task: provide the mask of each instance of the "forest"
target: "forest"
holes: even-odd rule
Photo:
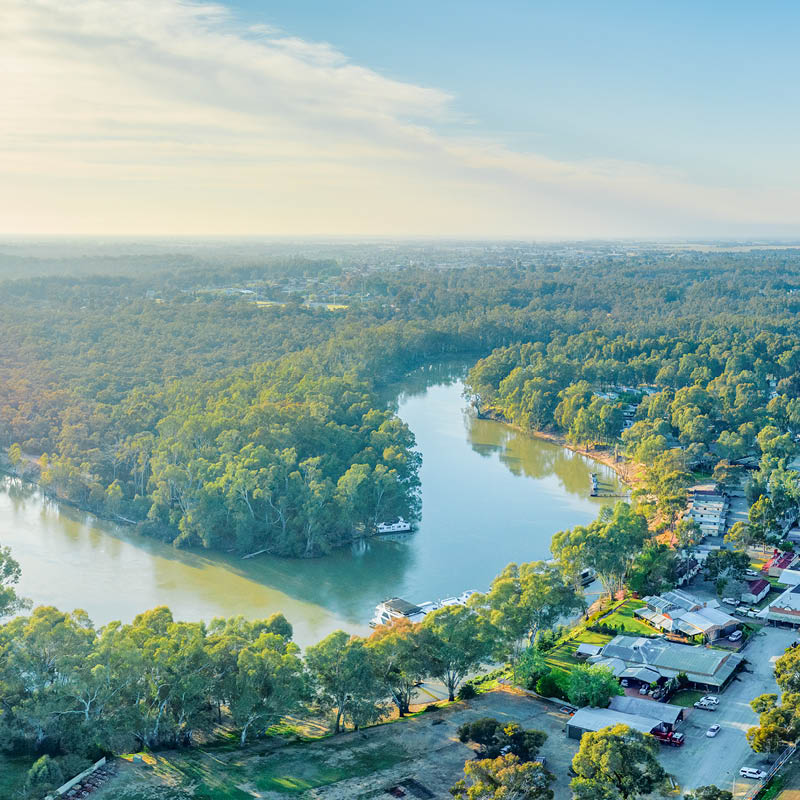
[[[786,456],[794,449],[790,434],[800,415],[794,395],[800,354],[792,318],[800,306],[800,258],[794,250],[743,253],[645,252],[622,258],[601,254],[576,266],[570,256],[542,250],[527,260],[504,258],[495,266],[385,268],[333,259],[271,258],[258,265],[181,266],[156,270],[109,269],[109,275],[46,276],[4,281],[0,287],[0,446],[8,455],[8,467],[56,496],[111,518],[135,522],[143,532],[177,543],[248,553],[317,556],[374,530],[376,522],[401,516],[413,521],[419,513],[418,460],[411,432],[387,410],[379,391],[389,381],[422,364],[457,357],[480,358],[469,381],[481,403],[521,427],[557,429],[577,442],[612,441],[621,433],[623,401],[610,403],[594,394],[605,386],[648,384],[657,390],[638,405],[635,424],[623,434],[625,449],[636,461],[649,462],[678,446],[684,454],[684,468],[712,469],[718,461],[748,454]]]
[[[593,568],[609,596],[626,587],[644,594],[670,588],[696,532],[682,516],[688,485],[702,476],[737,484],[748,459],[749,520],[730,531],[735,545],[776,541],[783,517],[800,499],[796,474],[788,469],[800,430],[800,345],[794,319],[800,307],[800,255],[792,251],[649,253],[575,261],[571,256],[542,250],[528,260],[510,257],[495,265],[381,267],[323,259],[294,258],[253,266],[225,265],[8,280],[0,285],[0,440],[6,470],[60,498],[180,546],[303,557],[322,556],[394,517],[419,519],[419,457],[411,430],[387,407],[386,384],[421,365],[460,357],[472,359],[467,398],[478,409],[526,429],[554,431],[575,445],[615,448],[642,469],[631,502],[605,508],[591,524],[553,534],[551,563],[510,564],[470,605],[438,609],[417,626],[398,624],[358,638],[339,630],[301,654],[285,617],[182,622],[164,607],[97,628],[84,612],[30,606],[14,592],[20,571],[8,549],[0,549],[0,724],[4,751],[36,758],[25,787],[32,795],[101,754],[188,746],[226,724],[243,746],[292,713],[328,719],[334,732],[408,712],[415,683],[429,676],[442,682],[451,699],[476,691],[468,677],[482,664],[507,664],[515,683],[551,696],[600,705],[619,689],[612,675],[592,667],[561,675],[544,661],[562,618],[585,610],[579,570]],[[744,567],[719,557],[707,569],[722,585]],[[578,772],[577,784],[595,792],[597,778]],[[465,780],[499,767],[476,764]],[[778,712],[765,700],[757,708],[771,719]],[[658,537],[668,530],[675,548]]]

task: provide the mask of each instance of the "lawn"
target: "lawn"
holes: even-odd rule
[[[611,640],[611,636],[583,630],[579,635],[564,642],[546,653],[545,658],[547,664],[553,669],[563,673],[569,672],[584,662],[573,657],[577,647],[582,643],[603,645]]]
[[[598,620],[598,624],[607,624],[631,634],[638,634],[651,635],[656,632],[656,629],[648,625],[634,615],[633,611],[646,605],[640,600],[631,599],[626,601],[615,609],[612,613]]]
[[[676,693],[669,701],[668,703],[684,707],[692,707],[694,703],[700,700],[706,694],[698,690],[685,689]]]

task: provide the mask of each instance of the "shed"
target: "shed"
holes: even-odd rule
[[[677,723],[684,718],[684,707],[667,703],[661,703],[651,700],[638,697],[624,696],[616,696],[611,698],[610,709],[621,712],[659,720],[665,730],[672,730]]]
[[[567,722],[567,734],[569,738],[580,740],[584,733],[597,731],[609,726],[623,724],[644,733],[649,733],[654,729],[660,727],[661,721],[654,717],[644,717],[639,715],[626,713],[610,709],[586,707],[578,710]]]
[[[596,656],[600,654],[602,650],[602,645],[584,643],[580,643],[575,652],[575,657],[579,659],[586,659],[592,656]]]
[[[747,603],[757,603],[767,596],[772,585],[766,579],[758,579],[748,582],[746,591],[742,592],[741,597],[741,601]]]

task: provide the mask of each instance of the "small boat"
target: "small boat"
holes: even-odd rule
[[[585,587],[593,583],[597,576],[597,572],[592,568],[584,568],[580,574],[579,579],[581,586]]]
[[[412,528],[411,523],[405,521],[403,517],[399,517],[397,521],[393,522],[382,522],[377,524],[376,529],[378,534],[385,534],[411,532]]]

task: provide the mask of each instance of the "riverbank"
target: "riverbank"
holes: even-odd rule
[[[366,634],[376,604],[394,595],[418,602],[459,595],[467,589],[485,590],[506,564],[548,559],[553,532],[591,523],[608,499],[590,497],[590,472],[598,472],[602,482],[617,484],[616,473],[571,451],[490,420],[479,420],[465,412],[462,382],[436,373],[417,376],[405,389],[398,389],[397,410],[414,434],[424,459],[421,471],[423,514],[417,531],[400,542],[371,537],[317,559],[292,559],[265,554],[250,559],[199,548],[177,548],[155,537],[141,535],[135,526],[108,522],[47,496],[28,480],[36,475],[27,467],[26,484],[8,479],[0,483],[0,541],[11,548],[23,571],[19,592],[39,604],[85,609],[97,625],[118,619],[126,622],[145,609],[166,604],[178,619],[192,621],[243,615],[252,620],[282,611],[295,628],[295,641],[306,647],[337,629]]]
[[[614,471],[626,486],[633,487],[638,481],[638,477],[643,465],[618,458],[614,453],[609,452],[604,448],[583,448],[571,443],[561,434],[540,430],[524,428],[508,420],[501,414],[493,410],[480,412],[480,418],[489,419],[507,426],[525,435],[545,441],[584,456],[608,467]]]

